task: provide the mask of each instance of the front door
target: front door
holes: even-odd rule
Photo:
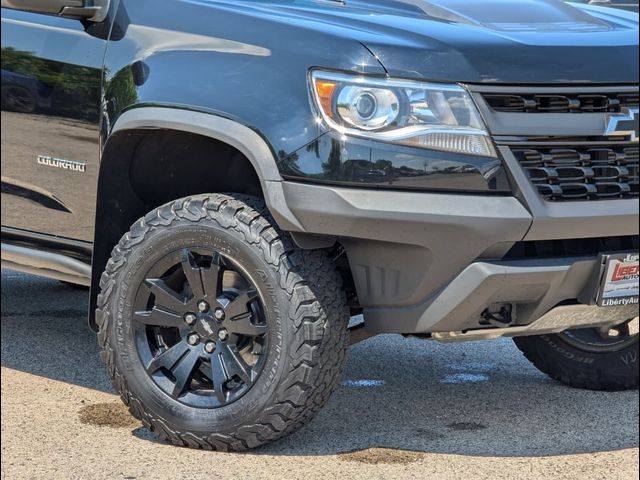
[[[99,160],[99,127],[101,97],[102,63],[107,41],[94,33],[91,25],[74,19],[2,8],[1,51],[2,82],[1,89],[1,179],[2,183],[1,216],[3,230],[10,228],[84,241],[93,241],[94,221]]]

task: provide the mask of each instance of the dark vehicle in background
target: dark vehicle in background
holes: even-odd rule
[[[7,109],[22,113],[31,113],[41,108],[46,108],[51,105],[50,98],[50,89],[41,83],[35,76],[22,74],[3,69],[1,71],[1,104],[3,109]]]
[[[339,378],[348,344],[385,332],[446,342],[510,337],[536,367],[569,386],[602,390],[623,390],[638,387],[638,107],[638,15],[628,10],[554,0],[273,0],[2,0],[2,267],[91,287],[89,325],[96,331],[108,373],[130,412],[160,437],[178,445],[217,450],[241,450],[261,445],[299,429],[326,403]]]

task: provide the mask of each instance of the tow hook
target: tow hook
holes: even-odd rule
[[[491,325],[497,327],[506,327],[511,326],[513,322],[512,309],[512,304],[505,304],[500,307],[499,312],[491,312],[488,308],[483,311],[481,315],[483,319],[480,323],[486,325]]]

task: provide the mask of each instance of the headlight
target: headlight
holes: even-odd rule
[[[327,125],[342,134],[417,147],[467,154],[496,157],[496,152],[479,114],[467,91],[458,85],[414,82],[405,80],[374,78],[314,70],[311,74],[311,87],[316,105]]]

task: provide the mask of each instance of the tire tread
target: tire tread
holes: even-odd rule
[[[299,428],[310,420],[328,400],[338,381],[345,361],[347,336],[348,310],[339,275],[323,251],[307,251],[296,248],[289,236],[278,230],[264,203],[257,198],[241,195],[207,194],[188,197],[162,206],[137,221],[114,248],[101,278],[96,313],[101,357],[114,386],[131,413],[160,438],[176,445],[210,450],[235,451],[250,449],[284,436]],[[176,223],[186,221],[196,223],[204,220],[214,222],[222,229],[232,229],[242,234],[246,242],[259,249],[264,259],[278,274],[280,286],[290,299],[291,308],[283,314],[284,320],[291,322],[295,329],[289,362],[288,380],[279,385],[275,403],[264,410],[257,422],[237,428],[233,434],[212,433],[206,437],[171,428],[164,419],[150,411],[133,395],[119,369],[110,335],[113,322],[112,306],[119,275],[122,271],[132,250],[156,230],[169,228]]]

